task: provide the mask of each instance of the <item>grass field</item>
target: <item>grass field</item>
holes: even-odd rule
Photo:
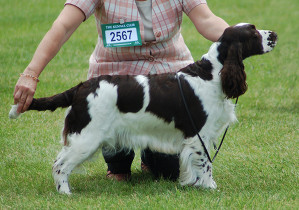
[[[28,112],[16,121],[8,120],[8,113],[13,102],[13,90],[19,75],[29,62],[39,42],[61,10],[65,1],[59,0],[35,0],[23,1],[12,0],[8,1],[1,0],[0,13],[0,95],[1,99],[0,128],[0,209],[94,209],[221,209],[299,209],[298,194],[298,113],[299,105],[298,100],[299,36],[299,1],[295,0],[280,1],[272,0],[249,1],[241,0],[208,1],[211,9],[230,24],[241,22],[254,23],[258,28],[275,30],[279,36],[279,41],[275,50],[268,54],[247,59],[245,63],[248,79],[249,90],[244,96],[240,97],[237,112],[239,122],[230,129],[221,151],[214,164],[214,178],[218,185],[218,190],[206,190],[189,187],[181,187],[178,183],[165,180],[155,180],[150,176],[141,172],[139,154],[135,159],[132,166],[132,181],[127,183],[116,183],[105,179],[106,169],[102,155],[95,161],[84,165],[85,173],[72,175],[70,181],[73,188],[73,196],[59,195],[55,189],[51,175],[52,163],[61,147],[59,143],[65,110],[60,109],[54,112]],[[48,96],[70,88],[86,78],[89,57],[95,45],[97,37],[94,18],[90,17],[78,30],[49,65],[40,77],[36,97]],[[197,34],[190,21],[185,17],[183,25],[183,36],[195,59],[199,59],[206,52],[211,43]]]

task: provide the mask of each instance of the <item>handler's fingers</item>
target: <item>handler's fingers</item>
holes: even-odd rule
[[[20,89],[16,86],[15,85],[14,94],[13,92],[14,100],[15,105],[16,103],[16,97],[15,99],[18,89]]]
[[[24,77],[20,77],[15,87],[14,96],[14,104],[18,104],[17,112],[20,113],[22,113],[26,111],[31,103],[36,89],[37,83],[37,81],[33,80],[30,78]]]
[[[30,105],[33,99],[33,96],[32,95],[28,95],[24,104],[22,111],[21,110],[22,113],[26,111]]]
[[[26,95],[23,93],[19,101],[18,100],[18,104],[17,113],[21,113],[25,111],[23,111],[24,107],[23,109],[25,103],[27,99],[27,95]]]
[[[17,104],[19,101],[21,96],[21,92],[19,91],[17,87],[16,86],[14,93],[13,97],[14,95],[14,104]]]

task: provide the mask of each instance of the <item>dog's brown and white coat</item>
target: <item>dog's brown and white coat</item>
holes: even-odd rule
[[[179,89],[175,73],[156,75],[120,76],[102,76],[88,80],[63,93],[47,98],[34,99],[29,110],[54,110],[59,107],[70,107],[67,113],[62,137],[64,141],[64,146],[58,155],[53,167],[53,176],[58,192],[70,194],[68,178],[73,169],[96,152],[103,145],[130,149],[139,148],[144,149],[148,147],[152,150],[170,154],[180,154],[180,184],[185,185],[201,186],[207,188],[217,188],[212,176],[212,165],[208,160],[201,144],[196,135],[198,131],[208,150],[217,142],[217,138],[229,124],[236,120],[234,106],[229,99],[238,97],[247,91],[246,76],[242,60],[250,56],[270,52],[276,44],[277,36],[273,31],[256,30],[255,26],[250,24],[238,24],[238,25],[227,28],[221,38],[211,46],[207,54],[203,55],[202,59],[180,70],[176,75],[180,77],[186,100],[194,121],[198,130],[194,131],[187,116]],[[15,104],[10,113],[10,117],[14,119],[17,115]]]

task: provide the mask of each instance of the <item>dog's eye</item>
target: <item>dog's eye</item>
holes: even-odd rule
[[[257,32],[255,32],[254,35],[255,38],[257,38],[261,35]]]

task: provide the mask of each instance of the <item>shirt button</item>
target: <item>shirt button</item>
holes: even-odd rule
[[[158,31],[157,33],[156,31],[156,37],[160,37],[162,33],[160,32],[162,31]]]
[[[124,24],[124,22],[125,22],[123,18],[120,19],[120,24]]]
[[[154,57],[150,57],[149,56],[148,61],[153,62],[154,61]]]

